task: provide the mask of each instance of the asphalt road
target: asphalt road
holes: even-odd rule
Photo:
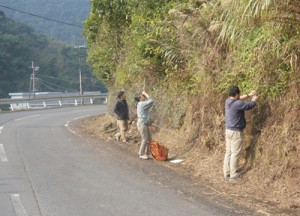
[[[200,195],[196,198],[188,193],[194,191],[193,185],[188,185],[188,180],[156,162],[151,160],[140,160],[136,155],[132,155],[112,143],[104,143],[78,135],[69,125],[86,117],[105,113],[107,107],[99,105],[89,106],[17,112],[0,112],[0,216],[7,216],[120,216],[126,215],[135,216],[171,216],[216,215],[248,215],[247,211],[243,210],[238,207],[226,206],[227,202],[206,199],[203,194],[208,194],[205,188],[198,188]]]

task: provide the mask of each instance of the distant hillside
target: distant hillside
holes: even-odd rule
[[[0,4],[6,6],[22,11],[65,22],[70,23],[81,26],[83,20],[85,20],[89,12],[90,6],[89,0],[32,0],[20,1],[2,0]],[[22,23],[28,25],[33,28],[37,32],[43,34],[47,36],[67,43],[72,44],[75,38],[76,43],[80,45],[83,43],[83,38],[81,34],[82,29],[62,24],[47,20],[32,16],[2,7],[0,5],[0,10],[4,11],[7,16],[12,19]]]
[[[69,91],[67,92],[79,91],[79,67],[81,67],[83,88],[84,91],[99,91],[106,92],[106,87],[92,77],[90,68],[85,64],[86,54],[86,50],[82,49],[76,49],[72,47],[68,47],[61,43],[51,40],[44,36],[39,36],[34,33],[33,29],[23,24],[18,23],[6,17],[4,13],[0,10],[0,98],[7,98],[9,92],[29,92],[30,78],[32,71],[29,67],[31,66],[31,62],[34,61],[35,65],[40,67],[37,73],[36,87],[38,91]],[[79,66],[79,57],[81,61]]]

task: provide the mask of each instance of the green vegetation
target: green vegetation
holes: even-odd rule
[[[294,8],[297,1],[220,1],[216,0],[206,1],[126,1],[116,0],[112,1],[98,0],[92,0],[91,13],[85,24],[85,34],[88,40],[90,50],[89,55],[89,61],[98,77],[110,84],[130,84],[147,77],[157,83],[163,84],[167,88],[173,88],[177,91],[185,92],[189,94],[198,94],[201,90],[203,82],[211,82],[211,90],[225,92],[230,84],[238,84],[245,90],[255,89],[266,98],[278,96],[288,87],[291,81],[300,83],[293,73],[298,53],[299,30],[298,13]]]
[[[86,57],[86,50],[68,47],[61,43],[56,42],[45,37],[34,34],[32,29],[22,24],[17,23],[8,18],[0,10],[0,98],[7,98],[9,92],[29,92],[30,78],[32,71],[29,67],[31,66],[31,61],[34,61],[35,65],[40,67],[37,74],[36,88],[40,91],[79,91],[79,57],[81,60],[82,82],[84,91],[100,91],[105,92],[106,88],[91,75],[91,71],[84,61]]]
[[[169,130],[174,129],[172,134],[164,131],[156,133],[156,139],[165,140],[175,154],[186,158],[185,164],[191,165],[197,173],[211,173],[211,167],[216,167],[215,179],[219,179],[224,148],[224,103],[229,85],[238,85],[244,93],[255,89],[260,96],[260,100],[256,109],[248,113],[242,170],[251,174],[251,183],[254,188],[275,197],[281,192],[283,199],[295,196],[293,190],[298,187],[297,179],[300,175],[299,168],[299,155],[300,105],[299,101],[300,83],[300,16],[298,0],[132,0],[91,0],[91,12],[85,23],[85,34],[89,47],[88,61],[97,77],[106,83],[110,92],[109,106],[113,105],[116,92],[122,88],[126,91],[128,100],[134,111],[134,103],[132,99],[134,93],[142,91],[143,83],[146,82],[146,89],[154,98],[155,104],[152,115],[155,123]],[[288,191],[278,191],[281,185],[289,185]],[[278,187],[271,191],[267,189],[274,183]],[[209,162],[209,167],[199,166]],[[250,186],[245,184],[246,189]]]

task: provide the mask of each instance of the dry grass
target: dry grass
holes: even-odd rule
[[[270,130],[262,130],[258,144],[252,151],[256,151],[256,155],[252,155],[252,163],[249,163],[250,157],[247,158],[247,143],[245,146],[245,153],[242,158],[241,163],[241,171],[244,173],[242,179],[235,182],[231,182],[223,180],[222,167],[224,148],[224,140],[221,134],[217,139],[214,137],[217,131],[211,132],[202,128],[202,134],[193,140],[187,138],[193,134],[193,127],[187,127],[185,124],[184,130],[172,130],[164,128],[160,129],[154,126],[152,127],[153,135],[153,139],[158,141],[170,149],[170,159],[184,159],[184,162],[175,166],[164,163],[163,164],[171,168],[189,175],[192,179],[206,182],[208,186],[218,194],[226,195],[227,197],[235,202],[257,210],[257,212],[269,215],[300,215],[300,200],[299,179],[300,175],[299,150],[298,148],[300,135],[296,131],[290,129],[299,129],[298,125],[290,124],[290,120],[287,116],[285,124],[279,125],[273,124]],[[105,115],[88,119],[81,122],[81,128],[86,134],[96,136],[98,139],[112,141],[116,132],[116,128],[115,119],[109,115]],[[126,147],[137,154],[140,138],[136,129],[135,122],[131,122],[130,128],[128,132],[129,143]],[[274,146],[279,143],[275,141],[280,137],[280,141],[286,137],[287,131],[293,131],[293,137],[290,143],[286,145],[285,150],[277,150]],[[270,155],[277,151],[288,152],[289,157],[285,158],[280,158],[275,155]],[[221,116],[215,116],[212,125],[219,127]],[[198,121],[193,112],[192,116],[186,116],[186,120],[191,119]],[[252,139],[252,137],[247,130],[246,142]],[[261,153],[260,147],[264,149]],[[201,119],[201,114],[197,116]],[[222,129],[217,130],[222,133]],[[273,135],[278,133],[278,137]],[[217,143],[214,142],[218,139]]]

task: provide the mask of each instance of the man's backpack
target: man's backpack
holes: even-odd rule
[[[162,145],[161,146],[158,142],[154,141],[152,141],[149,143],[151,154],[152,152],[152,156],[157,160],[160,161],[164,161],[168,160],[168,149]]]

